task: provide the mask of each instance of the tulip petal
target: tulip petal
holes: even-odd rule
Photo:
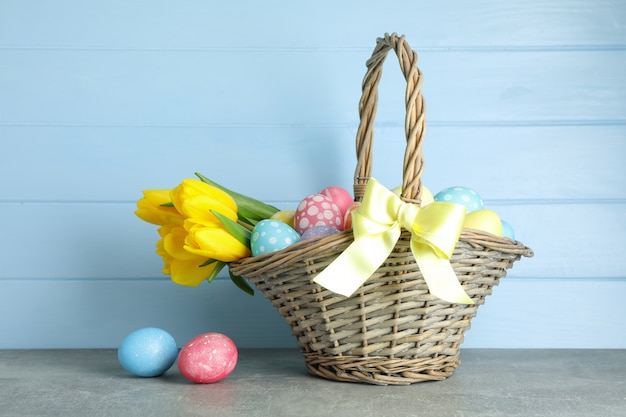
[[[160,225],[173,224],[182,224],[183,220],[182,216],[174,206],[169,206],[170,199],[169,190],[144,190],[143,193],[144,197],[137,202],[137,209],[135,213],[139,218],[149,223]]]
[[[186,239],[184,248],[187,252],[209,258],[219,260],[225,262],[230,262],[244,258],[251,255],[250,249],[244,245],[223,229],[207,227],[200,227],[193,230]]]
[[[229,233],[241,243],[246,246],[249,246],[251,234],[251,231],[234,221],[218,212],[211,210],[211,211],[217,218],[222,224]]]
[[[177,284],[185,286],[196,286],[206,280],[211,274],[214,268],[216,268],[217,264],[212,264],[205,267],[199,267],[197,261],[189,261],[175,260],[171,263],[170,272],[170,278]]]
[[[170,195],[172,201],[177,210],[186,216],[192,218],[198,218],[215,221],[215,217],[210,212],[211,208],[217,211],[236,221],[237,206],[234,200],[225,192],[217,188],[195,179],[184,179],[180,185],[171,190]]]
[[[173,258],[178,260],[191,261],[196,262],[196,265],[199,265],[199,259],[198,254],[191,253],[185,250],[185,240],[187,236],[187,233],[185,229],[181,227],[173,227],[163,238],[163,247],[167,254]]]

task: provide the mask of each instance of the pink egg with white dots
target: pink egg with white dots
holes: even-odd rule
[[[333,201],[338,207],[340,211],[344,217],[348,209],[354,204],[354,200],[351,194],[345,189],[341,187],[337,186],[329,186],[320,191],[320,194],[324,195],[332,199]]]
[[[295,230],[301,234],[312,227],[319,226],[331,226],[343,231],[343,215],[338,207],[331,198],[321,194],[314,194],[307,197],[301,201],[296,210],[295,217]]]

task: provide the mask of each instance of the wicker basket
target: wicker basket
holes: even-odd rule
[[[304,355],[309,373],[332,380],[386,385],[390,384],[403,385],[430,380],[441,380],[450,377],[459,364],[460,345],[476,311],[514,262],[522,256],[533,256],[532,250],[516,241],[473,230],[463,229],[450,262],[463,288],[476,304],[452,304],[431,295],[409,248],[410,232],[404,231],[390,256],[353,296],[345,297],[334,293],[313,282],[314,278],[353,242],[352,231],[346,231],[323,238],[304,240],[281,251],[241,260],[230,264],[232,273],[245,277],[271,301],[288,323]],[[417,55],[401,36],[387,34],[379,39],[367,66],[360,106],[360,124],[357,134],[357,164],[354,183],[355,201],[361,199],[371,174],[373,126],[377,103],[377,88],[385,58],[390,48],[395,51],[407,82],[406,97],[406,133],[407,143],[403,168],[403,201],[419,202],[423,162],[421,145],[425,130],[425,107],[420,89],[422,77],[417,65]]]

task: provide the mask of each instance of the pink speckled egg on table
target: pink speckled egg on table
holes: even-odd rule
[[[316,226],[333,226],[339,230],[343,230],[343,215],[338,207],[331,198],[321,194],[312,194],[301,201],[296,210],[295,217],[295,229],[299,234],[303,234],[307,230]]]
[[[217,382],[227,377],[234,369],[238,360],[238,351],[234,342],[227,336],[223,334],[214,332],[210,332],[195,337],[188,342],[181,350],[178,359],[178,367],[182,375],[189,380],[196,383],[212,383]]]

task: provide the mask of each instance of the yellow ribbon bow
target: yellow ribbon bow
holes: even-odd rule
[[[360,208],[352,213],[354,242],[314,279],[315,282],[336,293],[346,296],[351,296],[385,261],[393,250],[401,234],[402,228],[411,231],[410,247],[431,294],[452,303],[473,304],[471,299],[462,288],[449,261],[461,233],[467,208],[461,205],[441,202],[434,202],[423,207],[402,201],[398,196],[372,178],[368,182]]]

